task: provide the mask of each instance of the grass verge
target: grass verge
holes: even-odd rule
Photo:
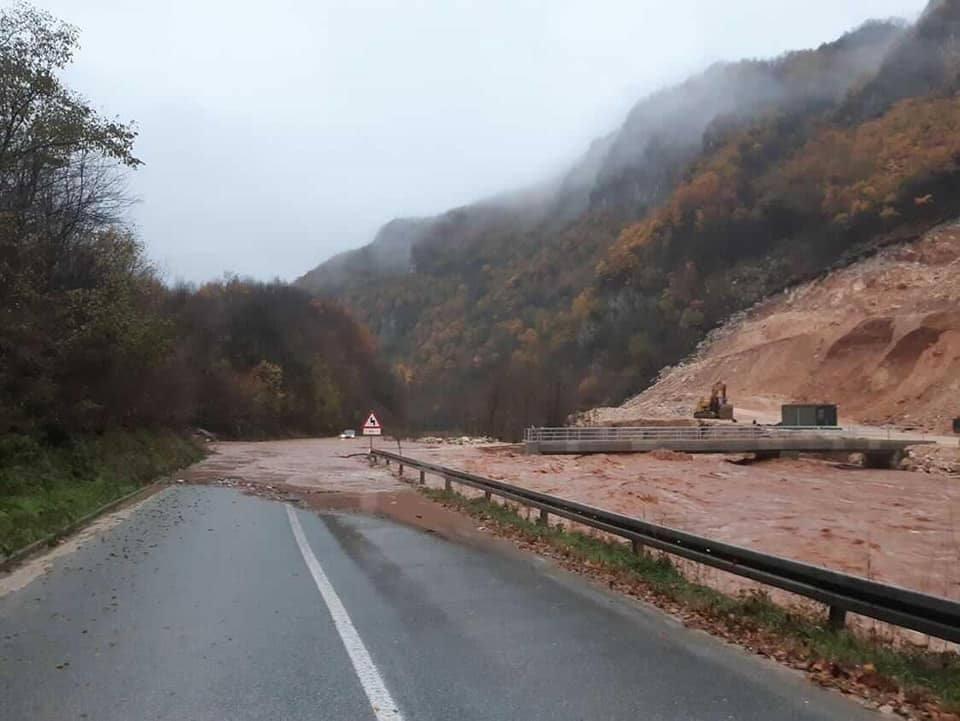
[[[591,576],[614,589],[649,600],[718,635],[808,672],[815,681],[870,699],[875,706],[912,718],[953,719],[960,710],[960,655],[892,644],[845,630],[838,632],[827,629],[820,619],[805,611],[789,609],[774,603],[766,594],[756,592],[732,596],[687,579],[666,554],[634,553],[630,545],[555,526],[541,525],[524,517],[513,505],[493,503],[480,498],[470,499],[452,492],[427,488],[422,490],[431,498],[477,518],[501,533],[555,558],[568,567]]]
[[[189,439],[169,431],[114,431],[102,435],[79,438],[54,446],[42,443],[29,436],[15,435],[0,437],[0,556],[5,556],[66,526],[73,521],[167,473],[196,461],[203,455],[202,449]]]

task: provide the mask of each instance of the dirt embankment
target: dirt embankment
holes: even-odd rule
[[[604,423],[672,417],[689,417],[698,398],[719,378],[725,381],[740,420],[777,421],[781,402],[833,402],[840,406],[841,423],[888,424],[948,434],[953,417],[960,416],[960,223],[936,227],[916,242],[885,249],[876,256],[775,296],[711,333],[694,356],[674,368],[666,369],[656,384],[617,408],[596,409],[592,421]]]

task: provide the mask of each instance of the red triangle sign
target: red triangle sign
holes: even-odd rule
[[[373,412],[371,412],[362,427],[362,435],[381,435],[382,431],[381,424]]]

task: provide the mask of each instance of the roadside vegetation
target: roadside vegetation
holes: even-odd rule
[[[198,460],[203,454],[201,447],[189,439],[170,431],[111,431],[102,435],[66,440],[59,444],[41,443],[31,436],[8,435],[0,439],[0,557],[56,532],[114,499],[129,493],[154,479]]]
[[[372,407],[389,416],[395,401],[389,370],[378,362],[372,337],[333,301],[318,300],[281,282],[261,283],[232,278],[199,286],[166,286],[124,217],[131,200],[125,191],[125,178],[145,162],[135,154],[136,125],[101,115],[94,104],[64,85],[60,78],[78,47],[79,30],[20,2],[0,13],[0,436],[11,433],[53,443],[119,429],[202,427],[232,437],[256,437],[331,432],[356,421]]]
[[[824,626],[824,619],[804,610],[788,609],[773,602],[766,594],[757,593],[729,596],[686,577],[665,553],[635,552],[629,544],[572,530],[560,525],[543,525],[526,517],[520,508],[429,487],[422,491],[433,499],[470,515],[494,530],[614,589],[652,602],[682,617],[686,624],[702,628],[809,673],[820,685],[831,686],[871,699],[875,705],[921,718],[952,718],[960,712],[960,658],[953,652],[935,652],[903,644],[897,645],[848,630],[834,631]]]
[[[195,459],[197,451],[178,435],[195,425],[223,436],[251,438],[330,433],[357,422],[372,407],[388,419],[399,405],[389,369],[379,363],[373,338],[333,301],[316,299],[282,282],[258,283],[234,277],[203,285],[168,287],[147,258],[143,245],[124,219],[132,200],[125,191],[125,178],[145,162],[135,154],[136,125],[98,112],[96,104],[64,85],[60,78],[78,48],[79,30],[28,4],[18,3],[0,10],[0,552],[8,552],[58,528],[153,477]]]

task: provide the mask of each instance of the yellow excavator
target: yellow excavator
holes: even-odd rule
[[[721,381],[717,381],[711,388],[711,394],[709,398],[705,397],[700,399],[694,412],[693,417],[699,419],[712,419],[733,420],[733,413],[734,409],[732,404],[728,403],[727,396],[727,387],[725,383]]]

